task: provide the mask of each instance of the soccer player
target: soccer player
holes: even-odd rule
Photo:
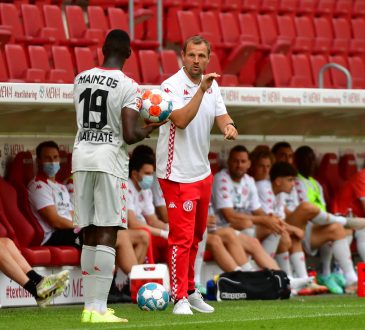
[[[365,217],[365,170],[361,170],[344,183],[337,192],[332,201],[333,212],[348,215],[350,209],[354,217]],[[365,261],[365,229],[360,229],[355,231],[355,235],[357,247],[357,250],[361,257],[362,261]]]
[[[69,276],[69,271],[65,270],[56,274],[44,277],[31,268],[31,267],[17,248],[12,240],[6,237],[0,237],[0,271],[20,285],[30,293],[31,293],[40,307],[45,307],[50,303],[53,298],[62,294],[67,285]]]
[[[96,67],[78,74],[74,82],[74,101],[76,110],[78,131],[75,140],[72,161],[72,169],[74,181],[74,195],[75,221],[82,230],[84,244],[82,249],[81,262],[83,278],[85,305],[82,314],[81,321],[94,323],[105,322],[127,322],[126,319],[115,316],[113,311],[107,308],[107,299],[113,276],[117,231],[127,227],[127,213],[126,202],[127,198],[128,162],[127,144],[133,144],[147,137],[156,126],[151,125],[139,128],[139,109],[141,105],[140,88],[135,82],[124,74],[121,70],[125,62],[130,56],[131,52],[129,35],[123,30],[112,30],[107,35],[102,49],[104,57],[104,61],[101,67]]]
[[[77,246],[76,241],[78,235],[74,233],[73,213],[73,209],[67,187],[63,184],[56,181],[56,175],[60,168],[59,146],[53,141],[46,141],[39,144],[36,149],[36,159],[38,168],[38,172],[36,177],[32,179],[28,185],[28,191],[30,204],[32,212],[42,227],[44,234],[42,245],[58,246],[63,245],[72,245]]]
[[[210,131],[215,121],[226,140],[236,139],[237,131],[234,123],[228,114],[215,79],[220,76],[215,73],[203,74],[209,62],[210,56],[210,43],[200,36],[192,36],[185,41],[181,54],[183,66],[177,73],[162,83],[161,88],[171,97],[173,104],[173,109],[168,123],[161,127],[156,149],[157,163],[157,174],[166,202],[170,229],[168,242],[169,248],[169,264],[172,294],[175,304],[173,314],[192,314],[191,308],[203,312],[213,312],[214,308],[204,302],[199,292],[195,290],[194,275],[194,264],[197,252],[198,244],[202,239],[206,226],[208,207],[211,195],[212,178],[208,157],[210,142]]]

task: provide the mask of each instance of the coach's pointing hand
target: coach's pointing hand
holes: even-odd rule
[[[220,77],[220,75],[214,72],[212,73],[211,73],[204,75],[200,85],[200,89],[201,88],[203,92],[207,92],[205,91],[210,88],[213,82],[213,80]]]

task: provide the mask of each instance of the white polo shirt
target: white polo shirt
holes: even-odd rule
[[[215,80],[212,85],[204,94],[198,113],[185,129],[179,129],[170,121],[159,128],[159,135],[156,152],[157,162],[157,177],[171,180],[176,182],[189,183],[202,180],[209,176],[211,172],[208,157],[210,146],[210,133],[216,116],[225,115],[227,111],[217,83]],[[173,111],[181,108],[190,101],[197,91],[200,85],[192,82],[185,73],[183,68],[174,75],[162,83],[161,88],[164,91],[170,96],[173,103]]]
[[[31,208],[33,214],[40,224],[44,232],[44,237],[41,244],[44,244],[51,236],[55,229],[42,219],[38,211],[48,206],[54,205],[56,207],[58,215],[63,217],[72,221],[72,217],[70,213],[73,209],[69,194],[66,186],[60,183],[52,181],[43,177],[38,176],[32,179],[28,185],[29,200]]]
[[[231,177],[226,169],[223,169],[215,175],[214,179],[212,199],[213,197],[213,204],[216,210],[217,218],[217,227],[229,226],[229,224],[221,214],[220,209],[225,208],[232,208],[236,211],[242,213],[250,214],[261,207],[255,183],[253,178],[246,173],[239,183],[232,181]]]
[[[132,180],[128,179],[128,193],[127,204],[128,210],[132,210],[135,214],[138,220],[142,222],[142,223],[146,223],[145,216],[151,215],[155,213],[155,209],[153,203],[153,198],[151,189],[137,191]]]
[[[283,220],[285,219],[285,204],[283,200],[279,196],[274,194],[270,180],[259,180],[261,181],[256,181],[256,185],[261,206],[265,213],[274,215],[279,218]]]

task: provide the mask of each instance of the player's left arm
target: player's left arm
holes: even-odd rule
[[[225,139],[229,140],[233,140],[237,138],[238,133],[234,123],[231,117],[226,113],[227,114],[220,115],[215,117],[216,123],[219,129],[222,133],[223,134]]]

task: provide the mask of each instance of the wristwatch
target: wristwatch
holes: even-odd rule
[[[228,123],[226,126],[228,125],[232,125],[236,130],[238,129],[235,123],[233,122]]]

